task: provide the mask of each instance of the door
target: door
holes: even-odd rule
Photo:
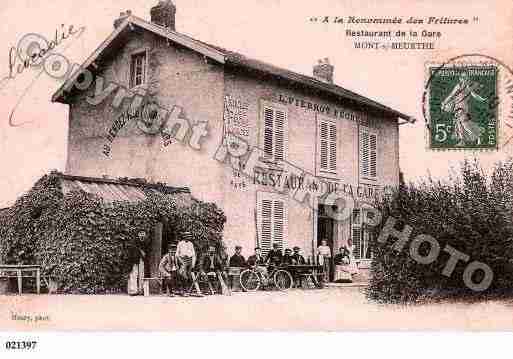
[[[318,213],[317,236],[317,247],[321,245],[323,239],[327,240],[327,245],[330,247],[333,259],[334,250],[334,231],[335,223],[334,219],[329,216],[326,210],[326,205],[321,204],[319,207]],[[332,260],[330,264],[330,281],[334,280],[333,279],[334,268],[333,267],[333,260]]]

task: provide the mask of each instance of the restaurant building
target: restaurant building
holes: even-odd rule
[[[54,95],[51,100],[69,105],[69,140],[66,173],[81,176],[140,177],[152,182],[165,182],[177,187],[188,187],[197,199],[216,203],[228,217],[223,237],[230,254],[237,243],[243,247],[243,255],[249,256],[257,244],[267,251],[275,241],[283,248],[301,247],[305,257],[313,257],[320,240],[326,238],[331,248],[338,248],[352,236],[355,256],[364,269],[372,255],[368,249],[368,234],[363,229],[358,213],[359,203],[371,201],[399,184],[399,125],[414,121],[408,116],[333,83],[334,68],[326,58],[313,65],[313,76],[307,76],[280,68],[192,38],[175,30],[176,9],[172,1],[160,1],[151,11],[151,21],[146,21],[126,11],[114,23],[114,31],[82,65],[93,78],[83,75],[71,76]],[[260,151],[259,166],[249,166],[244,157],[229,156],[236,151],[226,138],[227,134],[236,135],[239,147]],[[342,220],[332,214],[338,196],[353,198],[351,213]],[[144,97],[144,110],[127,117],[127,106],[134,106],[135,93]],[[161,111],[149,116],[156,103]]]

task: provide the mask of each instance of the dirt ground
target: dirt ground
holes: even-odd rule
[[[305,330],[309,331],[326,330],[473,330],[513,330],[513,303],[493,301],[474,304],[441,304],[410,306],[387,305],[381,306],[367,301],[360,288],[329,288],[320,290],[295,290],[288,292],[275,292],[235,293],[231,296],[209,296],[201,298],[166,297],[162,296],[144,297],[132,297],[124,295],[21,295],[0,296],[0,330],[185,330]]]

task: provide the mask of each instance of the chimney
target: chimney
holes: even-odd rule
[[[176,7],[171,0],[159,0],[159,3],[150,9],[151,22],[159,25],[169,29],[170,30],[175,31],[175,21]]]
[[[114,22],[114,28],[117,28],[127,17],[131,16],[131,10],[126,10],[126,12],[121,12],[119,16]]]
[[[318,80],[323,82],[332,84],[333,82],[333,77],[334,67],[329,62],[329,58],[326,58],[318,60],[318,64],[314,65],[313,70],[313,76]]]

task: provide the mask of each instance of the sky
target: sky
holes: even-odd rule
[[[508,112],[511,102],[506,96],[499,108],[499,151],[432,151],[427,147],[425,122],[422,113],[422,97],[426,76],[426,64],[443,62],[452,57],[474,53],[486,54],[513,68],[513,9],[509,1],[443,0],[419,1],[393,0],[385,2],[368,0],[318,0],[314,2],[300,2],[296,0],[174,0],[177,7],[176,30],[191,36],[297,72],[311,75],[313,65],[318,59],[328,57],[335,68],[334,81],[341,86],[371,98],[416,118],[417,123],[400,127],[400,167],[407,181],[417,181],[429,174],[436,178],[445,178],[465,158],[478,158],[486,170],[498,161],[507,159],[513,152],[513,142],[502,146],[508,136]],[[23,96],[25,88],[33,81],[38,72],[28,68],[0,90],[0,208],[10,205],[42,175],[52,169],[64,170],[66,161],[68,106],[50,102],[51,95],[63,83],[44,74],[38,77],[30,91]],[[113,31],[113,22],[120,12],[129,9],[135,15],[149,20],[149,10],[158,0],[108,0],[102,1],[64,0],[44,1],[22,0],[4,0],[0,12],[0,79],[9,74],[9,49],[28,33],[35,33],[50,39],[61,24],[87,27],[80,38],[59,45],[58,51],[73,63],[80,63]],[[435,41],[436,50],[412,50],[354,49],[354,39],[346,36],[346,29],[389,30],[441,32],[441,36],[433,40],[425,37],[423,41]],[[470,19],[469,25],[410,25],[367,25],[312,22],[311,17],[346,18],[352,16],[369,18],[378,17],[427,18],[431,16]],[[16,127],[9,126],[9,114],[16,105],[15,122],[24,124]],[[499,87],[503,86],[511,75],[502,67]]]

